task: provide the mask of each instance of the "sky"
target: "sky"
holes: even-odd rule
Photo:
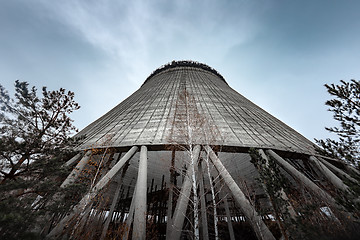
[[[138,89],[152,71],[173,60],[192,60],[204,63],[216,69],[226,80],[231,87],[309,139],[333,137],[323,127],[337,125],[324,103],[330,98],[323,84],[338,83],[342,80],[360,79],[360,1],[354,0],[175,0],[64,0],[60,1],[40,0],[0,0],[0,82],[11,94],[15,80],[25,81],[39,89],[45,85],[51,90],[62,88],[75,92],[75,98],[82,108],[71,115],[75,126],[80,130],[104,114]]]

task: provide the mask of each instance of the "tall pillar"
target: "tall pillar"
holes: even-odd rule
[[[136,195],[135,202],[135,207],[133,227],[132,239],[146,240],[146,219],[147,197],[147,146],[141,146],[139,166],[137,181]]]
[[[191,190],[192,184],[192,168],[188,167],[184,181],[181,190],[176,206],[173,216],[173,222],[172,227],[171,234],[166,236],[166,240],[176,240],[180,239],[181,234],[183,225],[188,204],[190,197]],[[198,144],[194,148],[194,164],[197,164],[201,148]]]
[[[217,169],[219,173],[224,180],[229,189],[232,193],[236,201],[239,205],[242,211],[246,217],[249,221],[258,239],[267,240],[275,240],[273,235],[263,221],[254,208],[250,203],[248,199],[247,199],[242,191],[233,179],[230,174],[210,147],[206,145],[205,149],[209,156],[211,160]]]
[[[122,236],[122,240],[127,240],[129,235],[130,230],[132,222],[133,222],[134,212],[135,207],[136,191],[137,186],[135,183],[135,186],[131,202],[128,215],[126,219],[124,228],[124,232]]]
[[[231,216],[228,203],[227,198],[227,196],[224,196],[224,201],[223,199],[225,211],[226,212],[227,222],[230,238],[231,240],[235,240],[235,237],[232,223]]]
[[[290,201],[283,188],[281,188],[279,192],[280,193],[280,197],[288,203],[287,209],[289,213],[291,218],[295,219],[297,215],[293,207],[290,202]],[[265,159],[266,163],[266,166],[269,166],[269,161],[268,157],[262,149],[260,149],[258,150],[262,158]],[[273,171],[272,173],[274,174]],[[279,220],[280,222],[280,219]]]
[[[119,199],[118,199],[120,194],[121,186],[122,181],[120,180],[117,184],[117,188],[116,188],[112,203],[110,207],[109,213],[107,218],[104,224],[102,233],[100,239],[101,240],[105,239],[108,229],[110,223],[112,218],[113,213],[115,209],[117,203]]]
[[[96,192],[97,192],[103,188],[118,172],[124,165],[128,160],[130,160],[133,155],[137,152],[138,148],[137,146],[133,146],[115,165],[111,170],[109,170],[107,174],[96,184],[93,191]]]
[[[80,153],[77,154],[64,164],[65,167],[71,166],[73,164],[80,158],[82,154]]]
[[[338,174],[338,176],[345,178],[353,182],[354,183],[358,183],[358,181],[340,169],[336,167],[327,161],[321,158],[318,158],[318,160],[324,164],[328,168]]]
[[[204,183],[203,172],[202,163],[200,163],[199,169],[198,174],[199,172],[199,179],[200,197],[201,211],[202,235],[202,239],[207,240],[209,239],[208,225],[207,218],[206,199],[206,197],[204,189]]]
[[[173,201],[174,188],[175,180],[175,150],[172,150],[171,168],[170,171],[170,183],[168,196],[167,209],[167,220],[166,231],[166,235],[170,235],[171,231],[172,221]]]
[[[133,155],[137,151],[138,147],[134,146],[119,160],[119,162],[94,186],[95,187],[89,191],[73,209],[72,211],[57,224],[46,237],[48,239],[54,238],[56,236],[60,234],[66,225],[66,224],[75,214],[80,213],[82,212],[89,203],[96,195],[116,174],[123,166],[128,160],[130,160]]]
[[[309,189],[315,193],[319,196],[324,200],[335,205],[336,203],[333,197],[331,196],[319,187],[304,175],[278,155],[274,152],[270,150],[265,151],[276,160],[284,169],[285,170],[291,175],[295,177],[299,180]]]
[[[347,192],[347,191],[349,191],[348,185],[347,187],[340,178],[339,178],[332,172],[321,162],[316,158],[314,156],[310,156],[309,159],[312,163],[314,163],[317,167],[325,176],[335,187]]]
[[[345,168],[349,171],[354,173],[359,176],[360,176],[360,171],[358,170],[354,167],[349,164],[345,164]]]
[[[63,188],[72,183],[76,180],[81,172],[84,168],[88,162],[90,158],[91,154],[91,150],[88,150],[86,153],[76,166],[64,181],[61,185],[61,188]]]

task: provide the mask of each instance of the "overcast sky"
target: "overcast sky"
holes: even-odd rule
[[[20,79],[38,87],[47,86],[51,90],[61,88],[74,91],[81,108],[72,117],[80,130],[101,116],[136,90],[153,70],[173,60],[196,60],[207,64],[221,73],[231,87],[311,140],[330,136],[323,127],[335,124],[324,103],[329,97],[323,85],[327,83],[337,83],[341,80],[360,79],[360,1],[354,0],[241,0],[234,1],[162,0],[123,0],[0,0],[0,83],[12,91],[14,80]]]

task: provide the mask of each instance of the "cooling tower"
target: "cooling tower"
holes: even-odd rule
[[[313,143],[291,128],[232,89],[218,72],[205,64],[189,61],[174,61],[155,70],[137,91],[77,134],[81,139],[76,149],[79,153],[64,165],[74,168],[72,172],[62,184],[64,188],[75,183],[86,182],[90,189],[68,215],[57,217],[49,228],[48,238],[93,239],[289,239],[295,230],[291,228],[290,222],[300,218],[309,221],[317,216],[328,216],[315,221],[326,226],[345,216],[352,220],[353,215],[335,200],[342,193],[351,191],[345,182],[356,181],[349,174],[355,170],[339,161],[319,155]],[[317,215],[306,216],[304,206],[310,201]],[[325,226],[320,231],[326,231]]]

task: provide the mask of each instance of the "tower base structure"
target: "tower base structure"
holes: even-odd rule
[[[60,216],[52,216],[42,233],[49,239],[254,239],[315,239],[320,236],[324,239],[333,239],[337,236],[352,238],[357,236],[359,209],[356,203],[358,196],[356,192],[359,175],[343,162],[317,154],[314,144],[230,88],[220,74],[206,65],[194,62],[182,61],[166,65],[152,73],[139,90],[79,133],[84,138],[76,149],[78,155],[65,164],[74,169],[61,185],[65,188],[74,184],[86,184],[88,189],[68,213]]]

